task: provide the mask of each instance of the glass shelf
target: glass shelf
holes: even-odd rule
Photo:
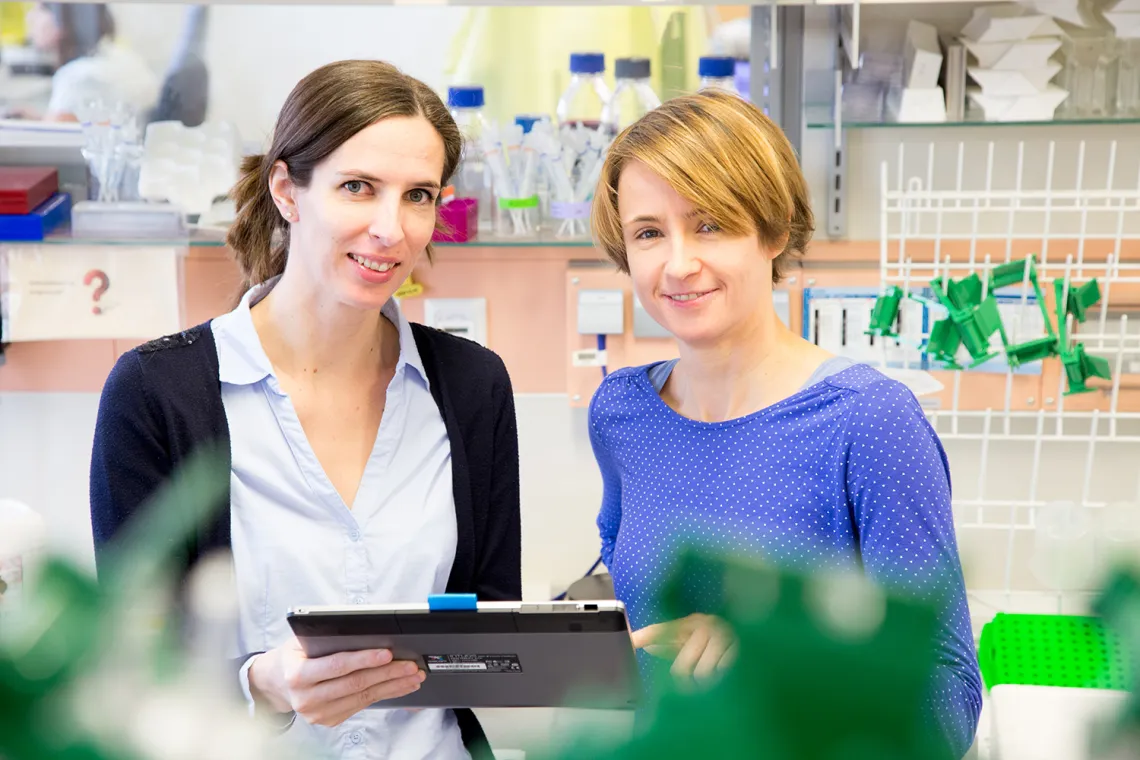
[[[150,246],[172,246],[182,248],[221,248],[225,246],[225,231],[215,228],[191,229],[187,236],[158,238],[104,237],[75,237],[67,230],[51,234],[43,241],[7,241],[0,238],[0,246],[29,245]],[[559,238],[550,233],[541,232],[535,236],[519,237],[502,237],[486,236],[474,241],[463,243],[434,243],[436,249],[487,248],[536,248],[543,247],[566,248],[593,248],[593,242],[587,237]]]
[[[904,123],[885,121],[870,121],[844,120],[842,126],[844,130],[863,129],[918,129],[972,127],[1012,128],[1105,125],[1140,125],[1140,117],[1070,118],[1059,118],[1049,121],[1018,121],[1004,122],[986,121],[979,115],[962,121],[924,122]],[[834,128],[831,105],[805,106],[805,116],[806,128],[810,130],[830,130]]]

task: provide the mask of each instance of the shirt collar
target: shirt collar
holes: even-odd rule
[[[234,310],[214,320],[212,325],[219,361],[219,378],[222,383],[234,385],[252,385],[274,375],[273,367],[264,351],[252,320],[251,309],[270,292],[278,280],[279,276],[248,289]],[[410,324],[395,298],[390,298],[381,309],[381,314],[397,327],[400,349],[396,373],[409,366],[417,372],[426,386],[430,385]]]

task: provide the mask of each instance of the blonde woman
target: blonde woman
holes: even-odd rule
[[[682,621],[662,621],[654,610],[654,598],[683,544],[694,542],[710,550],[749,554],[801,572],[860,567],[886,586],[926,594],[944,605],[929,712],[956,753],[965,753],[972,742],[981,705],[981,686],[952,519],[948,462],[938,439],[910,391],[871,368],[831,355],[789,331],[776,316],[772,292],[794,255],[802,254],[814,229],[807,188],[793,151],[782,132],[754,106],[731,94],[709,91],[669,101],[620,134],[608,153],[594,203],[592,222],[596,240],[612,261],[631,277],[635,293],[652,317],[677,339],[680,359],[610,373],[591,401],[589,430],[605,488],[598,522],[604,562],[613,575],[617,596],[628,606],[636,646],[673,659],[673,671],[680,678],[706,678],[733,661],[732,637],[703,612],[715,608],[715,599]]]

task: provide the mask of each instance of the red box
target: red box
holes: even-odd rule
[[[9,215],[27,215],[55,194],[59,190],[58,171],[53,167],[0,167],[0,214]]]

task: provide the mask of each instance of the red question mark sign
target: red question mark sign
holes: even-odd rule
[[[85,276],[83,281],[85,286],[90,286],[93,281],[97,279],[101,282],[93,294],[93,301],[98,302],[101,297],[109,288],[110,283],[108,275],[100,270],[91,270]],[[93,314],[102,314],[101,308],[97,305],[92,307]]]

